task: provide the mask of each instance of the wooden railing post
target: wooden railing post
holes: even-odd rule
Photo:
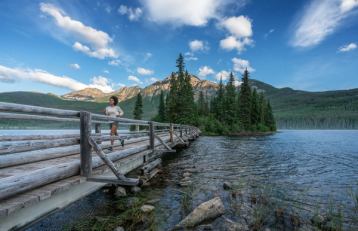
[[[174,140],[173,139],[173,125],[171,122],[170,125],[169,131],[170,137],[170,141],[172,144]]]
[[[101,133],[101,124],[99,123],[95,123],[95,134],[99,136],[97,143],[100,144],[102,143],[102,138],[100,137]]]
[[[154,134],[155,136],[154,131],[154,126],[152,121],[150,122],[149,123],[149,143],[150,149],[154,150],[154,141],[155,143],[154,138],[155,138]]]
[[[182,126],[180,124],[180,136],[182,139],[183,135]]]
[[[90,177],[92,173],[92,158],[91,154],[92,148],[89,141],[91,133],[91,113],[85,111],[81,111],[80,114],[80,153],[81,165],[80,163],[81,176],[88,177]]]

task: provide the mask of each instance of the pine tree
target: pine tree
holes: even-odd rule
[[[251,100],[251,109],[250,113],[251,119],[251,124],[256,127],[257,127],[258,123],[259,125],[260,119],[260,108],[258,95],[256,89],[254,89],[252,93]]]
[[[135,106],[133,112],[133,117],[134,119],[138,119],[138,120],[142,119],[143,109],[143,104],[141,92],[140,94],[139,92],[136,98]]]
[[[265,98],[263,92],[262,92],[260,93],[259,94],[258,100],[259,112],[259,123],[263,125],[265,124],[265,117],[266,103]]]
[[[177,108],[178,90],[178,83],[177,78],[176,78],[174,73],[172,73],[170,77],[170,89],[169,94],[167,98],[167,116],[170,122],[176,122],[178,117],[177,112]]]
[[[139,120],[143,119],[142,118],[143,110],[143,106],[142,97],[141,93],[138,93],[136,99],[135,106],[133,112],[133,118]],[[131,125],[130,128],[131,132],[132,131],[136,130],[136,125]],[[137,127],[137,129],[140,129],[140,127]]]
[[[158,117],[157,117],[159,122],[165,122],[166,120],[166,110],[164,97],[164,93],[165,92],[161,91],[159,102],[158,113]]]
[[[271,106],[269,101],[267,101],[267,103],[265,113],[265,124],[270,130],[271,131],[275,131],[276,129],[276,125],[272,110]]]
[[[234,124],[236,120],[236,89],[234,84],[235,80],[235,79],[232,72],[230,74],[229,80],[227,83],[225,88],[226,88],[224,100],[224,109],[225,115],[224,113],[225,123],[230,126]]]
[[[251,90],[249,84],[249,73],[246,68],[243,75],[242,82],[240,90],[239,105],[239,119],[245,131],[246,130],[250,130],[251,128],[251,118],[250,114],[251,108]]]
[[[219,87],[216,96],[213,100],[212,106],[212,110],[216,119],[222,122],[224,121],[224,101],[225,91],[223,83],[222,78],[220,78]]]

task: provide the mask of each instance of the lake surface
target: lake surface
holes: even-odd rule
[[[189,212],[199,204],[216,196],[221,196],[226,208],[225,216],[215,220],[212,224],[215,229],[221,230],[224,219],[228,218],[236,222],[242,222],[242,218],[248,215],[242,209],[242,203],[254,208],[253,204],[260,200],[271,206],[268,212],[272,212],[279,208],[283,208],[287,214],[295,214],[308,222],[314,213],[325,213],[330,209],[335,211],[340,210],[343,215],[344,229],[349,230],[356,229],[351,224],[358,215],[354,211],[354,204],[350,195],[353,190],[357,190],[358,184],[358,131],[352,130],[282,130],[271,136],[253,137],[201,137],[191,144],[189,148],[166,158],[164,165],[165,182],[153,188],[148,188],[143,191],[151,198],[161,199],[156,206],[155,214],[158,230],[168,230],[176,224]],[[73,205],[66,210],[51,216],[28,230],[35,230],[40,227],[55,228],[61,229],[65,225],[81,218],[85,211],[89,210],[95,215],[96,208],[103,211],[103,207],[114,203],[113,198],[106,196],[101,191]],[[177,184],[183,179],[183,173],[195,169],[190,179],[193,183],[188,187],[181,187]],[[228,191],[223,189],[224,180],[232,183],[234,189]],[[263,223],[268,227],[274,228],[273,217]],[[190,201],[183,206],[183,199],[184,195],[190,195]],[[99,198],[103,203],[97,203]]]

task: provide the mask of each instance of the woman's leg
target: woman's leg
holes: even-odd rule
[[[113,136],[117,135],[117,128],[116,124],[112,123],[111,130],[111,136]],[[114,138],[111,137],[111,145],[115,144],[114,143]]]

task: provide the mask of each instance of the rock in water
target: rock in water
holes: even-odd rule
[[[197,207],[187,216],[178,224],[175,226],[175,230],[176,229],[184,227],[193,227],[208,219],[213,219],[223,214],[224,214],[224,206],[219,196],[214,198],[201,204]]]
[[[115,229],[113,230],[116,231],[125,231],[123,227],[120,226]]]
[[[131,187],[130,191],[134,194],[136,194],[140,192],[141,190],[141,188],[137,186],[132,186],[134,187]]]
[[[231,183],[226,181],[226,182],[223,183],[223,187],[225,190],[229,190],[232,189],[232,184]]]
[[[156,208],[154,206],[150,205],[144,205],[140,208],[142,212],[147,213],[148,213],[154,210]]]
[[[115,196],[118,197],[125,197],[127,195],[126,192],[125,188],[118,186],[115,191]]]

